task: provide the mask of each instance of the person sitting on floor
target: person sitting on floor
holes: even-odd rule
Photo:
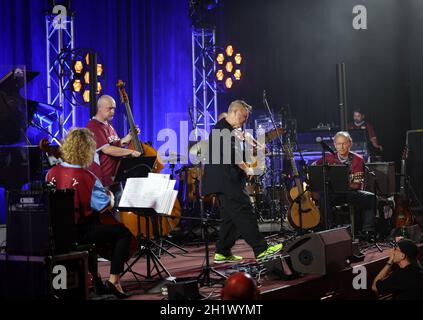
[[[393,294],[393,299],[398,300],[419,300],[423,299],[423,271],[417,258],[419,251],[417,245],[411,240],[407,239],[403,239],[398,242],[396,247],[392,249],[390,256],[386,264],[373,281],[372,290],[378,294]]]

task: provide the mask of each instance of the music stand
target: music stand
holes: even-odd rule
[[[136,158],[130,157],[121,159],[115,178],[115,182],[120,182],[126,180],[127,178],[142,177],[147,177],[148,173],[152,172],[157,157],[153,156],[149,157],[143,157],[137,157]]]
[[[330,192],[337,193],[347,193],[349,190],[349,167],[345,165],[327,165],[325,169],[326,169],[326,182],[323,175],[323,165],[316,165],[314,166],[309,166],[308,168],[310,176],[310,191],[319,192],[324,192],[324,184],[326,183],[328,188]]]
[[[154,209],[150,208],[119,207],[119,210],[129,212],[134,212],[137,216],[137,238],[139,246],[138,255],[127,267],[122,273],[121,276],[123,276],[126,272],[131,271],[134,275],[136,274],[148,280],[153,278],[158,275],[163,280],[162,273],[166,273],[168,277],[172,277],[170,273],[166,268],[160,261],[159,257],[154,253],[152,249],[152,245],[158,246],[150,237],[150,221],[153,222],[155,217],[160,216]],[[133,271],[132,266],[144,255],[146,256],[147,268],[147,274],[145,275],[140,274]],[[145,239],[142,239],[141,224],[140,220],[142,215],[146,221],[146,232]],[[158,273],[152,277],[152,272],[155,268]],[[153,262],[153,267],[151,266],[151,262]],[[163,248],[163,250],[168,251]]]
[[[324,163],[323,165],[308,166],[310,181],[310,191],[315,192],[324,192],[324,227],[326,230],[329,229],[328,217],[328,202],[329,192],[334,193],[347,193],[349,189],[349,167],[345,165],[328,165]]]

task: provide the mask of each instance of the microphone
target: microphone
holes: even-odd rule
[[[326,150],[326,151],[331,153],[331,154],[335,155],[335,153],[329,145],[324,141],[323,140],[321,137],[317,137],[316,140],[317,143],[320,143],[324,150]]]
[[[267,91],[263,90],[263,101],[266,101],[266,92]]]

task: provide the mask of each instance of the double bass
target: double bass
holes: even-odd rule
[[[118,80],[117,86],[120,94],[121,101],[125,106],[130,127],[132,138],[131,142],[128,147],[130,149],[135,150],[141,153],[141,157],[156,157],[152,172],[154,173],[158,173],[165,167],[157,151],[149,144],[140,141],[134,121],[128,96],[125,89],[125,85],[122,80]],[[150,219],[149,232],[149,239],[153,238],[157,235],[154,231],[158,231],[158,236],[160,237],[166,236],[178,225],[181,214],[181,207],[177,198],[171,213],[171,217],[156,217]],[[123,224],[130,230],[133,235],[138,236],[138,215],[132,212],[120,212],[120,218]],[[140,219],[141,231],[143,235],[146,235],[146,224],[145,219]]]

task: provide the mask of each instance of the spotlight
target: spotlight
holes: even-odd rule
[[[83,69],[83,66],[82,61],[79,60],[75,61],[74,68],[74,69],[77,74],[81,74]]]
[[[216,72],[216,76],[217,80],[222,81],[224,77],[223,69],[222,71],[221,69]]]
[[[234,61],[235,59],[235,63],[239,65],[239,63],[240,65],[242,61],[242,57],[240,53],[237,53],[235,56]]]
[[[79,79],[75,79],[73,82],[73,88],[74,92],[80,92],[82,88],[82,86],[81,81]]]
[[[101,76],[103,72],[103,68],[102,64],[97,64],[97,76],[99,77]]]
[[[225,68],[228,73],[231,73],[233,69],[233,65],[231,61],[230,61],[226,63],[226,67]]]
[[[227,46],[225,51],[227,56],[230,57],[233,55],[234,51],[232,45],[229,45]]]
[[[88,70],[84,75],[84,80],[86,84],[89,84],[90,83],[89,79],[90,79]]]
[[[243,58],[240,52],[235,52],[234,47],[230,44],[225,47],[218,47],[216,51],[216,61],[218,65],[224,66],[224,68],[219,67],[215,74],[216,80],[218,87],[224,91],[233,87],[235,81],[239,81],[243,75],[242,66],[242,62]]]
[[[225,82],[225,84],[226,88],[230,89],[232,87],[233,83],[232,78],[227,78]]]
[[[235,70],[234,74],[235,80],[240,80],[241,76],[241,72],[238,68],[237,70]]]
[[[86,103],[90,102],[90,94],[89,90],[85,90],[83,94],[83,98],[84,102],[88,102]]]
[[[84,105],[91,101],[89,94],[91,90],[100,95],[104,86],[106,74],[103,61],[97,53],[97,65],[94,69],[97,75],[97,84],[94,89],[93,85],[90,80],[90,72],[92,68],[90,70],[90,56],[94,53],[89,49],[73,49],[75,50],[67,51],[61,55],[60,62],[62,69],[66,70],[70,85],[64,90],[66,99],[73,105]],[[70,68],[66,68],[66,66],[73,66]]]

